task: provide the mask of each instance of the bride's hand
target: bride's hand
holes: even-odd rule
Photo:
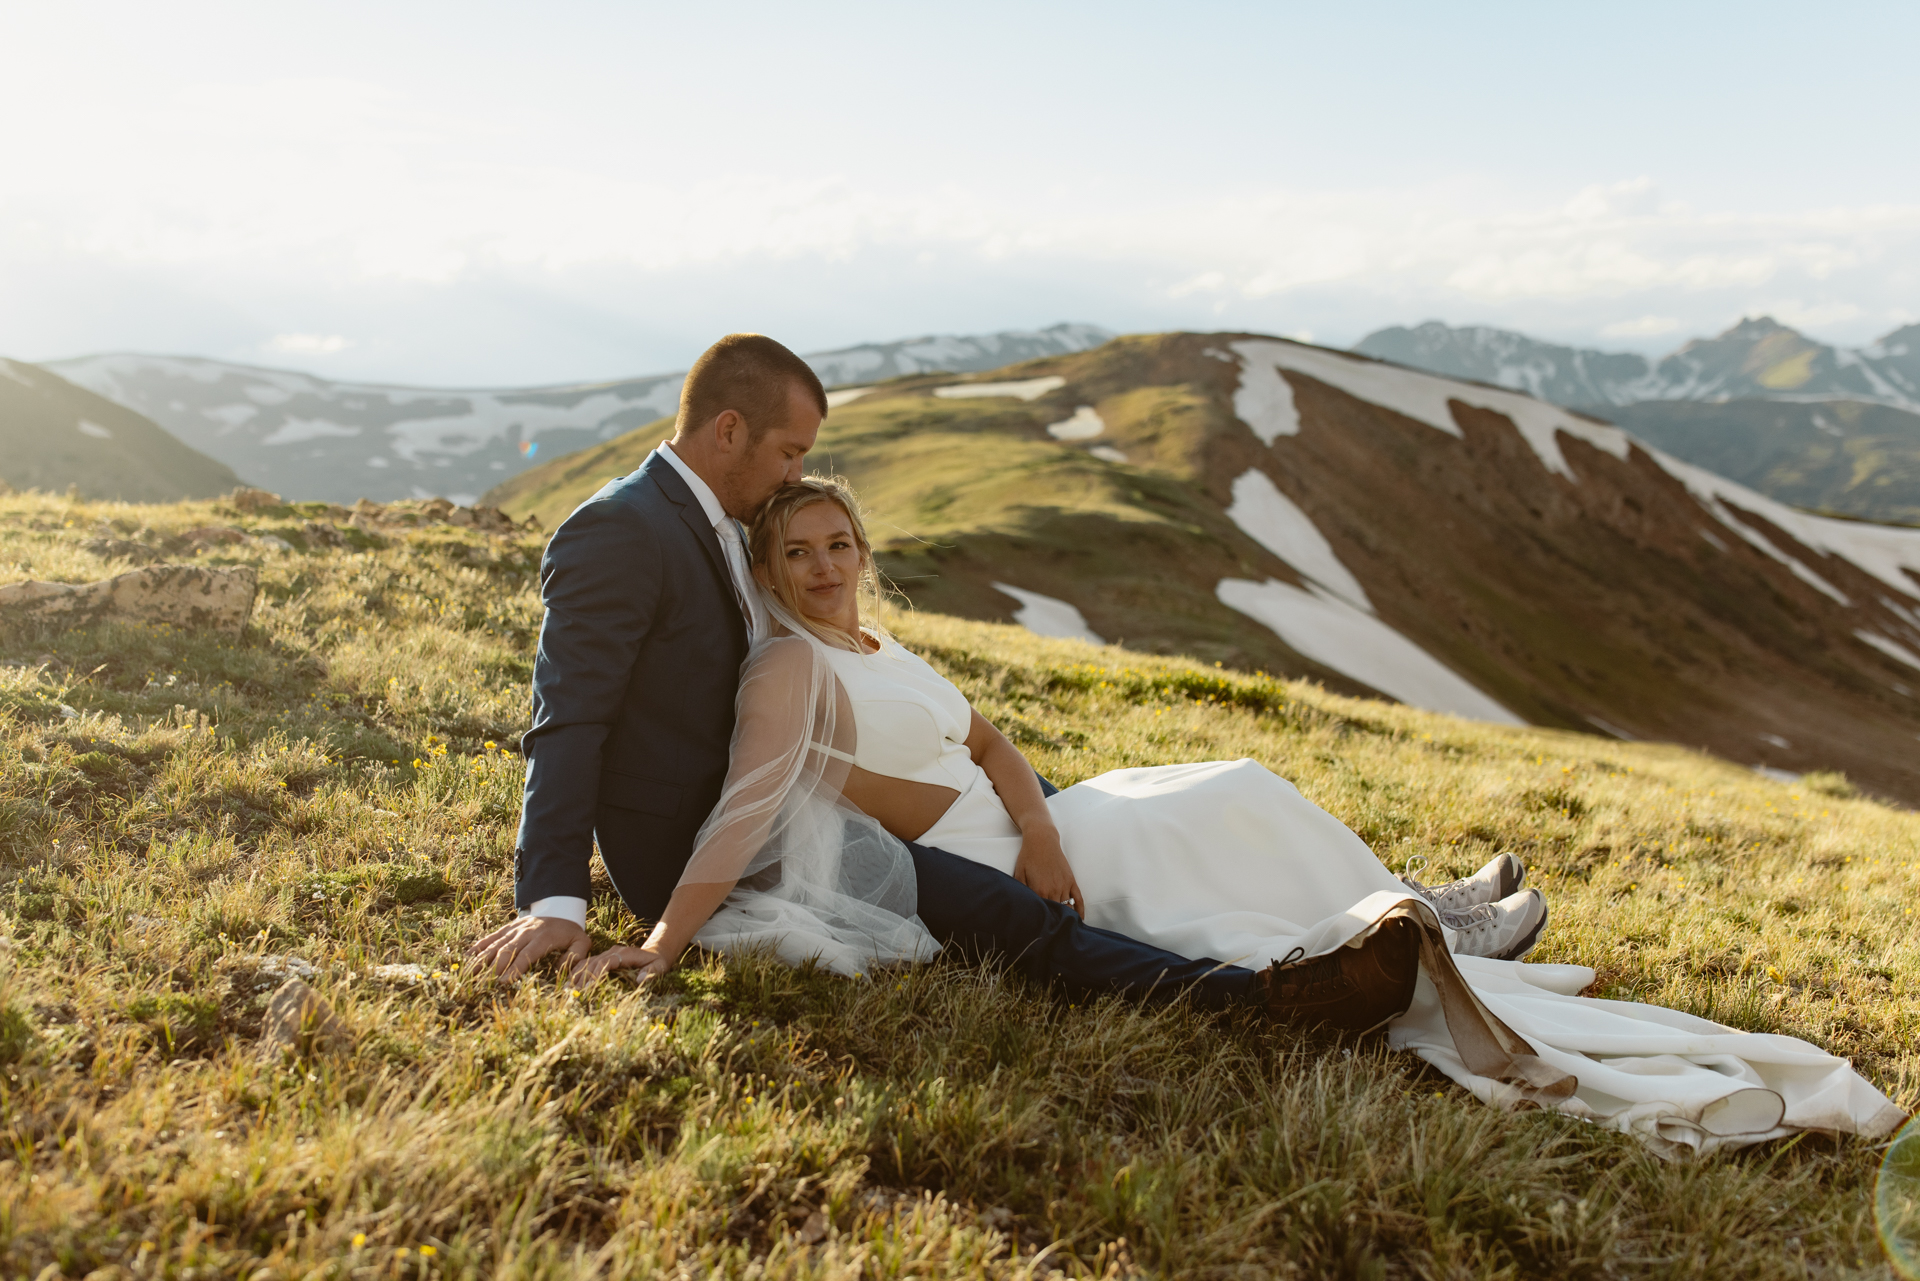
[[[1043,898],[1070,905],[1084,916],[1084,897],[1062,848],[1058,830],[1051,827],[1024,832],[1021,850],[1012,875]]]
[[[590,985],[616,969],[639,969],[638,982],[643,983],[666,973],[672,966],[671,961],[663,955],[638,947],[621,945],[609,948],[581,962],[573,968],[572,982],[575,987],[583,988]]]

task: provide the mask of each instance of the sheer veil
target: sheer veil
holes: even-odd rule
[[[855,758],[856,724],[848,698],[829,661],[826,646],[770,595],[761,593],[772,617],[787,633],[757,640],[742,668],[729,770],[720,799],[699,833],[680,884],[738,883],[693,941],[718,952],[767,947],[790,965],[813,959],[832,971],[857,976],[877,964],[930,959],[940,949],[917,916],[917,884],[910,853],[901,841],[843,799],[842,788]]]

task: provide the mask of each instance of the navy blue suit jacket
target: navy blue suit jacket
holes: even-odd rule
[[[515,902],[521,909],[552,894],[590,898],[590,859],[596,834],[607,871],[625,901],[643,920],[659,919],[690,855],[695,835],[719,797],[727,770],[739,673],[750,643],[718,539],[696,497],[674,468],[656,453],[633,473],[604,487],[565,519],[548,545],[540,571],[545,614],[533,675],[532,724],[522,741],[529,765],[516,853]]]

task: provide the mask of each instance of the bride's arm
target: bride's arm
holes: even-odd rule
[[[643,980],[667,972],[722,903],[764,845],[798,767],[798,754],[807,741],[815,696],[811,652],[804,640],[775,640],[750,659],[743,673],[727,779],[714,811],[702,830],[681,880],[642,947],[612,947],[581,963],[575,981],[587,984],[613,969],[639,968]]]
[[[1045,899],[1071,903],[1084,912],[1084,899],[1063,849],[1059,832],[1053,821],[1032,765],[994,725],[974,710],[966,745],[973,759],[988,776],[1010,816],[1022,832],[1022,844],[1013,875]]]

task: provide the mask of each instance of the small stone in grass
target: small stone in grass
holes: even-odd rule
[[[291,955],[273,955],[261,958],[258,964],[258,973],[263,977],[283,979],[287,978],[312,979],[316,973],[315,965],[303,958]]]
[[[830,1229],[826,1217],[820,1210],[814,1210],[807,1218],[797,1234],[797,1238],[802,1244],[813,1245],[826,1238]]]
[[[290,1052],[304,1057],[322,1051],[339,1051],[353,1048],[353,1036],[324,999],[298,977],[288,979],[270,998],[263,1023],[261,1043],[269,1051]]]
[[[427,977],[427,973],[423,966],[416,963],[399,963],[376,966],[369,971],[369,977],[378,981],[394,983],[418,983]]]

